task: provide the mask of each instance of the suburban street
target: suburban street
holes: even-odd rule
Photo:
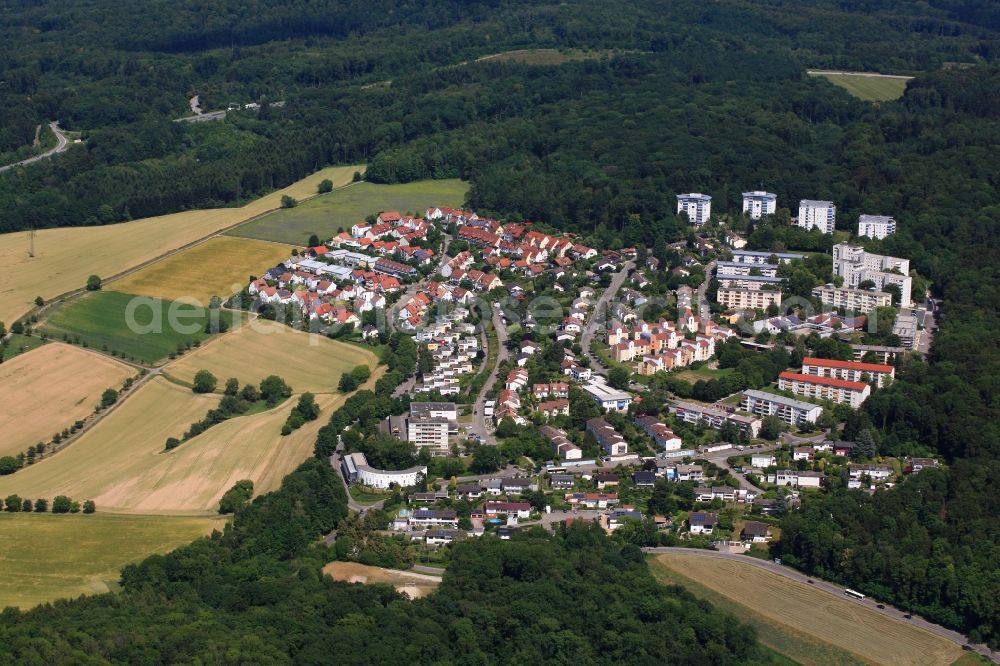
[[[26,166],[33,163],[50,157],[56,154],[61,153],[67,150],[70,144],[68,139],[60,128],[58,121],[48,123],[57,140],[57,145],[53,148],[43,153],[9,165],[0,166],[0,173],[20,166]]]
[[[475,400],[473,408],[473,417],[472,432],[482,437],[487,444],[495,445],[497,441],[487,426],[484,411],[485,401],[495,385],[501,365],[510,358],[510,353],[507,347],[508,337],[507,331],[502,319],[500,308],[492,308],[492,324],[496,332],[498,343],[498,352],[495,364],[490,374]]]
[[[700,320],[705,321],[711,318],[710,304],[707,299],[706,294],[717,264],[717,262],[714,258],[705,268],[705,279],[696,291],[697,296],[696,300],[698,313]]]
[[[711,557],[736,561],[761,568],[806,585],[811,580],[811,586],[870,609],[897,620],[925,630],[963,646],[969,643],[964,635],[923,619],[915,615],[909,618],[905,617],[907,613],[884,603],[882,608],[878,608],[879,602],[870,598],[859,600],[846,596],[843,591],[844,586],[822,580],[802,573],[788,566],[776,564],[771,560],[764,560],[741,554],[724,553],[719,551],[671,547],[642,548],[644,552],[652,554],[667,553],[679,553],[684,555],[700,557]],[[1000,664],[1000,652],[990,650],[986,645],[975,645],[973,650]]]
[[[749,482],[743,474],[734,471],[727,459],[739,455],[748,455],[764,453],[773,451],[782,445],[775,443],[760,447],[748,448],[743,451],[739,451],[734,448],[697,455],[697,459],[703,459],[729,471],[731,476],[739,482],[741,488],[754,491],[760,496],[764,491]]]
[[[635,262],[627,261],[621,270],[614,274],[609,285],[595,303],[592,314],[587,324],[583,329],[580,342],[584,355],[591,360],[591,368],[595,373],[606,374],[608,370],[592,352],[591,347],[595,333],[599,330],[603,330],[606,322],[608,305],[620,289],[631,270],[635,268]]]

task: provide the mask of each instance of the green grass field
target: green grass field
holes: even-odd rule
[[[904,93],[908,78],[888,78],[876,76],[864,76],[859,73],[842,73],[810,72],[814,76],[822,76],[835,85],[843,88],[853,96],[866,101],[889,101],[897,99]]]
[[[370,214],[391,210],[421,214],[430,206],[442,206],[457,207],[463,204],[468,187],[467,183],[454,179],[441,180],[429,180],[396,185],[384,185],[362,182],[336,190],[329,194],[317,197],[290,209],[279,210],[230,230],[228,235],[272,241],[302,246],[313,232],[323,239],[329,239],[341,229],[346,230]]]
[[[38,338],[21,335],[11,334],[6,340],[7,344],[2,347],[2,360],[6,361],[20,354],[32,350],[46,343]]]
[[[14,606],[26,608],[61,598],[105,592],[115,588],[121,567],[155,553],[164,553],[224,526],[225,520],[217,517],[120,516],[97,513],[92,515],[74,514],[69,515],[4,513],[0,517],[0,607]]]
[[[718,369],[714,369],[705,366],[695,369],[686,369],[677,373],[678,378],[693,384],[700,380],[708,381],[713,379],[717,379],[728,375],[733,372],[733,368]]]
[[[155,363],[176,350],[178,345],[191,341],[199,341],[209,337],[204,331],[208,316],[208,310],[191,304],[136,296],[115,292],[100,291],[87,294],[58,307],[40,328],[52,338],[62,340],[65,333],[72,341],[77,337],[91,349],[113,351],[144,363]],[[227,311],[219,311],[220,320],[230,324],[233,315]],[[129,327],[129,317],[137,326]],[[129,306],[137,298],[143,299]]]

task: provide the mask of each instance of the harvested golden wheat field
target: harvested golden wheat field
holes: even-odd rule
[[[246,287],[250,275],[259,275],[279,262],[289,257],[292,247],[276,243],[231,237],[216,237],[163,259],[123,278],[107,284],[104,289],[132,294],[172,300],[185,299],[207,306],[212,296],[217,296],[224,300],[234,293]]]
[[[746,607],[747,611],[761,615],[769,620],[855,655],[870,663],[893,665],[949,665],[963,653],[959,645],[919,628],[901,622],[853,601],[789,579],[751,564],[718,558],[676,553],[657,555],[658,563]]]
[[[221,495],[240,479],[254,480],[256,494],[279,488],[282,478],[312,454],[318,429],[327,422],[330,413],[345,401],[345,395],[319,394],[316,400],[321,409],[320,417],[283,438],[279,431],[297,400],[296,394],[272,410],[224,421],[167,453],[163,450],[166,437],[180,437],[191,422],[201,419],[218,401],[218,396],[199,395],[157,376],[94,428],[64,450],[32,466],[0,480],[0,497],[13,493],[28,497],[51,497],[62,493],[79,500],[94,499],[100,512],[199,515],[215,511]],[[375,372],[367,386],[371,386],[382,372]]]
[[[46,229],[36,231],[34,258],[28,256],[29,244],[27,232],[0,234],[0,264],[7,270],[0,286],[0,320],[9,324],[31,309],[36,295],[47,299],[83,287],[90,274],[108,278],[150,261],[167,253],[279,207],[281,197],[286,194],[299,199],[315,194],[319,181],[331,179],[336,187],[348,184],[354,172],[365,169],[356,165],[323,169],[281,190],[269,194],[242,207],[187,211],[108,226]]]
[[[273,374],[283,377],[295,393],[307,392],[323,393],[336,391],[340,376],[358,365],[376,366],[377,358],[373,353],[360,347],[292,329],[277,323],[256,319],[208,343],[168,365],[165,370],[171,377],[190,383],[198,371],[204,369],[214,373],[221,385],[228,377],[235,377],[242,383],[258,383],[266,376]]]
[[[0,435],[0,455],[15,455],[40,441],[48,442],[52,435],[83,419],[92,413],[104,390],[111,388],[119,389],[126,378],[137,373],[134,369],[111,358],[61,343],[51,343],[17,356],[0,366]]]

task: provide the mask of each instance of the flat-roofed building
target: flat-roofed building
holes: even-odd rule
[[[879,239],[883,239],[896,232],[896,222],[894,218],[890,216],[872,215],[863,214],[859,216],[858,229],[858,236]]]
[[[811,403],[757,390],[747,390],[742,393],[741,409],[761,417],[775,416],[788,424],[797,426],[807,422],[815,423],[822,413],[822,406]]]
[[[720,287],[717,292],[717,302],[728,309],[756,309],[765,310],[772,304],[780,306],[782,299],[782,292],[777,290],[751,289],[740,287]]]
[[[792,253],[774,252],[754,250],[734,250],[732,253],[734,262],[754,264],[785,263],[786,264],[795,261],[800,261],[805,259],[805,255],[800,253]]]
[[[417,485],[420,479],[427,477],[427,466],[417,466],[404,470],[381,470],[369,466],[364,453],[357,452],[344,455],[341,461],[341,470],[346,481],[351,484],[355,483],[381,489],[388,489],[394,487],[409,487]]]
[[[440,417],[456,421],[458,417],[456,404],[453,402],[411,402],[410,407],[410,415],[418,417],[428,416],[433,417]]]
[[[840,243],[833,246],[832,270],[834,274],[844,278],[844,286],[850,288],[858,288],[863,282],[871,281],[877,290],[885,292],[887,285],[895,285],[900,291],[900,305],[907,306],[911,303],[912,280],[909,276],[909,260],[895,257],[867,252],[863,247],[853,246],[846,243]]]
[[[743,203],[742,207],[743,213],[747,214],[750,219],[756,220],[760,219],[764,216],[774,214],[776,210],[776,194],[763,191],[742,192],[742,197]]]
[[[835,228],[836,206],[828,201],[802,199],[799,206],[799,214],[796,222],[797,226],[809,230],[817,227],[822,233],[832,234]]]
[[[866,314],[879,307],[891,306],[892,302],[890,293],[875,290],[840,287],[836,287],[831,284],[813,288],[812,296],[818,299],[825,306]]]
[[[701,193],[677,194],[677,214],[686,213],[690,222],[696,227],[701,227],[709,221],[711,213],[711,205],[712,197]]]
[[[752,271],[756,270],[761,275],[769,277],[777,277],[778,264],[762,263],[752,264],[734,261],[718,261],[716,265],[716,270],[717,276],[730,275],[736,276],[743,275],[750,275]]]
[[[626,411],[633,400],[632,395],[614,388],[601,381],[595,379],[582,387],[599,406],[610,411]]]

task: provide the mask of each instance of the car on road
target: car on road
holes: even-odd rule
[[[885,605],[883,604],[877,604],[877,608],[880,609],[884,609],[885,607]]]
[[[912,619],[912,614],[906,613],[905,615],[904,613],[904,618],[908,619]]]

